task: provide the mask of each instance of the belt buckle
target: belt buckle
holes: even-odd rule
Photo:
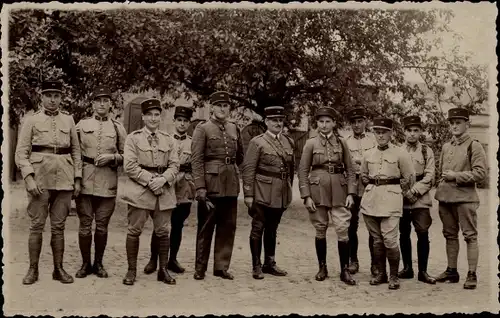
[[[375,182],[373,183],[377,186],[381,185],[380,184],[380,181],[379,183],[380,179],[378,177],[374,179]]]
[[[229,157],[225,157],[225,164],[227,165],[231,164],[231,158]]]
[[[329,164],[328,168],[328,172],[331,174],[335,174],[335,166],[330,166]]]
[[[287,177],[287,172],[281,172],[281,179],[285,180]]]
[[[158,174],[162,174],[161,169],[163,168],[161,166],[157,166],[157,172]]]

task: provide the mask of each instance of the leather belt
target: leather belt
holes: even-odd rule
[[[53,154],[71,154],[71,147],[65,147],[61,148],[57,147],[44,146],[36,145],[32,145],[31,147],[31,151],[33,152],[37,152]]]
[[[341,174],[345,172],[345,168],[342,166],[334,165],[330,165],[320,164],[318,165],[314,165],[312,166],[312,170],[325,170],[329,172],[331,174]]]
[[[374,179],[370,178],[368,184],[373,184],[378,186],[381,185],[391,185],[400,184],[400,178],[381,179]]]
[[[424,176],[424,174],[419,174],[421,175],[416,175],[416,180],[417,182],[422,180]]]
[[[275,178],[282,179],[284,180],[288,178],[288,172],[275,172],[257,168],[256,170],[256,174]]]
[[[184,164],[180,164],[179,171],[180,172],[191,173],[192,171],[191,163],[186,163]]]
[[[95,163],[94,158],[92,158],[82,155],[82,161],[86,163],[88,163],[94,165],[95,165]]]
[[[167,169],[168,168],[163,166],[153,167],[141,165],[139,165],[141,168],[150,172],[155,173],[163,174]]]
[[[227,165],[236,163],[236,158],[234,157],[221,157],[211,156],[207,156],[204,158],[206,162],[211,161],[221,161],[225,164]]]

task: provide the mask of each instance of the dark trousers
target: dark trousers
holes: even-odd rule
[[[88,236],[92,235],[92,223],[95,218],[96,225],[95,232],[101,234],[106,234],[108,231],[108,225],[115,208],[115,197],[101,197],[81,194],[76,200],[76,207],[78,216],[80,221],[79,226],[79,234],[83,236]]]
[[[177,253],[179,249],[182,238],[182,232],[184,225],[185,220],[189,217],[191,209],[191,203],[182,203],[177,205],[172,212],[171,221],[170,244],[170,260],[175,260],[177,256]]]
[[[275,256],[277,229],[283,213],[286,210],[282,208],[270,208],[255,202],[249,211],[249,213],[252,218],[252,226],[250,234],[250,239],[262,242],[262,238],[264,238],[264,252],[266,258]]]
[[[354,204],[351,210],[352,215],[351,216],[350,224],[348,232],[349,237],[350,255],[350,259],[353,263],[358,261],[358,237],[357,233],[359,224],[360,205],[362,197],[360,196],[354,196]],[[369,241],[368,243],[370,252],[371,260],[371,264],[374,265],[374,242],[373,238],[369,232]]]
[[[237,197],[213,197],[209,199],[215,207],[209,210],[204,202],[198,202],[197,216],[198,220],[196,247],[196,259],[195,270],[201,272],[205,272],[207,268],[213,234],[215,229],[214,260],[214,270],[228,270],[230,263],[232,254],[235,235],[237,214]]]
[[[412,222],[418,239],[417,244],[418,265],[419,271],[427,272],[427,265],[430,247],[428,234],[428,230],[432,223],[432,219],[428,208],[418,208],[414,209],[403,209],[403,214],[400,220],[399,226],[400,234],[400,246],[403,263],[405,267],[412,267],[412,258],[411,229]]]

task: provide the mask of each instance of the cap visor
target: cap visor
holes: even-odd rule
[[[62,93],[62,90],[56,89],[46,89],[41,91],[43,92],[41,93],[52,92],[57,92]]]
[[[381,129],[388,130],[392,130],[392,128],[390,128],[383,126],[372,126],[373,129]]]

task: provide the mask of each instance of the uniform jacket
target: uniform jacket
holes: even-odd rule
[[[402,216],[403,201],[402,186],[406,192],[413,186],[415,177],[415,171],[410,156],[406,150],[389,143],[389,148],[382,151],[376,147],[366,152],[363,158],[361,166],[361,178],[364,179],[368,178],[377,179],[401,178],[401,184],[377,185],[371,184],[367,184],[361,202],[361,211],[363,214],[380,217],[398,216]]]
[[[74,121],[71,116],[60,111],[54,116],[47,115],[42,109],[32,116],[26,118],[21,128],[15,156],[15,161],[21,172],[24,179],[32,173],[36,182],[42,189],[55,190],[74,190],[74,179],[82,176],[81,152]],[[63,148],[71,147],[71,154],[56,154],[37,152],[32,152],[32,145]]]
[[[361,163],[363,156],[367,151],[376,147],[377,143],[373,134],[366,132],[359,138],[355,138],[354,134],[348,135],[346,139],[345,139],[351,155],[353,167],[356,177],[357,195],[361,197],[364,191],[364,186],[359,177],[360,175],[360,171]],[[356,162],[359,161],[359,163]]]
[[[206,122],[198,124],[193,133],[193,138],[191,147],[193,176],[196,189],[205,188],[208,196],[225,197],[238,197],[240,190],[239,177],[237,165],[241,164],[243,160],[243,154],[241,140],[237,126],[233,123],[227,122],[223,123],[213,118]],[[230,158],[234,163],[226,164],[225,158]]]
[[[449,203],[472,202],[480,202],[476,190],[476,184],[482,181],[487,177],[486,162],[486,155],[482,146],[478,141],[474,142],[468,134],[464,134],[459,138],[446,143],[443,146],[440,158],[440,175],[443,171],[450,170],[457,172],[456,181],[448,182],[441,180],[438,184],[435,195],[436,200]],[[470,143],[472,143],[470,161],[467,148],[468,149]]]
[[[179,172],[176,178],[175,185],[177,201],[178,204],[191,202],[195,197],[195,187],[192,174],[191,172]],[[191,164],[191,150],[192,138],[186,134],[184,140],[176,139],[174,137],[178,151],[179,163],[180,165],[187,164]]]
[[[94,159],[99,155],[104,154],[115,154],[116,160],[105,166],[97,167],[91,163],[83,162],[82,179],[82,194],[104,197],[115,197],[117,193],[117,166],[123,164],[123,157],[124,145],[127,134],[125,129],[121,123],[115,119],[105,118],[102,120],[97,116],[81,120],[75,127],[79,137],[82,155]]]
[[[287,208],[291,201],[292,197],[292,188],[290,175],[291,167],[293,167],[293,141],[279,133],[277,141],[275,136],[268,132],[252,138],[249,143],[245,158],[241,167],[243,183],[244,197],[254,197],[254,202],[273,208]],[[263,175],[259,170],[273,172],[278,174],[283,173],[288,174],[286,179]]]
[[[300,194],[302,199],[310,196],[316,205],[329,207],[344,206],[347,194],[356,194],[356,189],[355,176],[348,147],[343,139],[332,133],[328,139],[321,134],[307,140],[304,146],[298,172]],[[325,170],[321,169],[313,170],[311,166],[320,164],[327,165],[330,163],[331,166],[338,166],[343,164],[345,168],[345,173],[341,174],[332,174]]]
[[[123,196],[124,202],[138,208],[154,210],[158,198],[160,210],[173,209],[176,205],[176,199],[174,183],[179,169],[178,151],[173,138],[165,132],[158,130],[156,132],[157,139],[156,143],[145,126],[143,129],[135,131],[128,135],[125,142],[124,157],[124,168],[125,172],[129,178],[124,185]],[[167,180],[163,188],[163,193],[159,196],[155,196],[148,186],[149,182],[156,173],[143,169],[140,165],[151,167],[166,167],[166,169],[162,174]]]
[[[432,182],[435,176],[435,161],[433,152],[430,147],[426,147],[427,156],[427,160],[424,159],[422,152],[422,144],[418,141],[415,147],[408,144],[404,146],[410,156],[415,172],[415,177],[419,176],[423,176],[423,180],[416,181],[412,188],[417,194],[418,200],[413,204],[403,199],[404,208],[408,209],[423,208],[432,208],[432,200],[429,192],[432,186]]]

